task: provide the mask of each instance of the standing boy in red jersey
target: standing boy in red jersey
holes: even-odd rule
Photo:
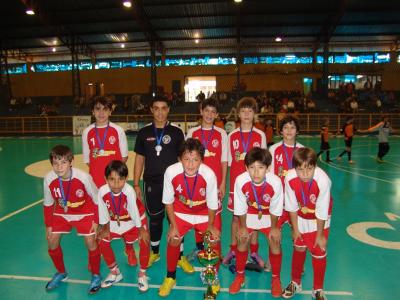
[[[103,96],[96,96],[92,102],[92,113],[95,118],[95,122],[89,126],[83,131],[82,138],[83,160],[89,167],[89,172],[98,188],[107,183],[104,177],[104,171],[109,162],[113,160],[119,160],[126,162],[128,158],[128,152],[127,139],[125,133],[121,127],[109,121],[112,111],[112,104],[111,100]]]
[[[332,162],[332,160],[330,160],[330,153],[329,134],[329,118],[326,118],[322,127],[321,128],[321,139],[320,152],[318,152],[317,157],[318,157],[324,152],[326,152],[326,160],[324,160],[328,163]]]
[[[251,97],[244,97],[238,102],[237,109],[239,113],[240,122],[240,126],[231,132],[228,136],[228,164],[230,167],[230,186],[228,202],[228,210],[234,212],[234,186],[236,178],[246,170],[244,160],[246,153],[254,147],[266,148],[266,140],[264,132],[258,129],[253,126],[254,116],[257,110],[256,100]],[[237,251],[237,242],[236,240],[239,220],[238,216],[233,215],[231,226],[231,243],[230,250],[223,260],[223,264],[228,265],[235,256],[235,252]],[[252,259],[256,261],[263,268],[265,263],[264,263],[258,253],[258,244],[257,235],[253,233],[250,245]]]
[[[123,238],[125,243],[132,245],[135,241],[139,240],[140,252],[140,270],[138,276],[138,287],[139,291],[144,292],[148,290],[148,281],[146,273],[150,252],[149,239],[149,235],[147,227],[147,220],[144,214],[142,219],[137,204],[136,194],[131,186],[127,184],[128,169],[125,163],[116,160],[110,162],[105,169],[105,176],[107,184],[101,187],[98,194],[99,212],[99,224],[102,225],[102,229],[99,233],[98,237],[100,240],[100,250],[111,272],[102,283],[103,288],[111,287],[115,283],[120,282],[123,278],[116,261],[114,253],[111,247],[111,241],[117,239]]]
[[[332,200],[331,195],[331,181],[327,175],[323,170],[316,166],[317,158],[316,154],[311,148],[302,148],[295,151],[293,159],[293,169],[289,171],[285,179],[285,210],[289,212],[292,228],[292,236],[294,243],[294,250],[292,260],[291,282],[285,289],[282,296],[287,299],[292,297],[302,289],[301,282],[301,275],[304,265],[307,250],[311,253],[314,275],[312,297],[317,300],[326,300],[323,290],[323,286],[326,267],[326,250],[327,242],[331,220]]]
[[[236,178],[234,193],[234,214],[239,217],[238,244],[238,248],[236,260],[237,270],[237,274],[229,289],[230,294],[235,294],[239,292],[245,281],[245,276],[244,272],[248,253],[248,245],[250,237],[256,230],[265,234],[269,242],[269,258],[272,267],[271,290],[272,297],[280,297],[282,293],[280,274],[282,258],[280,242],[281,238],[281,233],[278,224],[278,217],[282,214],[283,206],[283,190],[280,178],[268,170],[272,160],[271,155],[268,150],[255,147],[248,152],[245,157],[246,171]]]
[[[202,117],[201,125],[190,129],[187,134],[187,138],[194,138],[200,141],[205,149],[205,153],[203,163],[212,169],[217,177],[217,181],[219,201],[219,208],[215,217],[221,219],[222,205],[222,199],[224,198],[226,189],[226,184],[228,144],[226,131],[214,125],[215,120],[218,116],[217,103],[215,99],[210,98],[203,101],[200,112]],[[201,236],[196,235],[196,239],[197,249],[201,250],[203,245],[203,241]],[[220,254],[220,244],[217,250]],[[222,224],[220,219],[218,224]],[[221,228],[216,228],[220,231],[221,231]]]
[[[165,297],[169,295],[176,282],[176,270],[178,261],[180,254],[180,246],[182,239],[187,232],[192,229],[198,232],[203,233],[210,231],[215,240],[219,240],[220,233],[218,229],[218,221],[215,217],[218,206],[218,192],[215,173],[202,162],[204,155],[204,149],[199,140],[190,138],[182,143],[179,153],[180,162],[174,164],[167,168],[164,177],[163,199],[166,209],[170,224],[168,233],[167,260],[167,274],[159,290],[159,295]],[[218,292],[219,285],[212,288],[214,293]]]
[[[62,238],[62,234],[66,234],[70,232],[74,226],[78,235],[84,237],[85,245],[88,251],[90,269],[92,273],[92,277],[89,289],[90,295],[95,293],[101,288],[100,263],[100,253],[95,236],[98,224],[97,190],[90,176],[86,173],[78,169],[72,167],[73,155],[69,147],[64,145],[58,145],[52,148],[49,157],[53,170],[48,173],[44,179],[44,220],[46,228],[46,236],[48,243],[48,252],[57,270],[52,279],[46,284],[46,290],[49,291],[58,287],[61,282],[65,281],[68,277],[64,264],[63,253],[60,243]]]

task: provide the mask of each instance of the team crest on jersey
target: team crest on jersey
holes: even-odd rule
[[[83,197],[84,195],[84,193],[82,189],[78,189],[76,192],[76,196],[79,198]]]
[[[246,199],[249,199],[249,192],[246,192],[245,195]]]
[[[219,142],[218,139],[214,139],[212,142],[212,146],[215,148],[217,148],[219,146]]]
[[[200,188],[199,192],[202,197],[203,195],[203,198],[206,194],[206,192],[205,188]]]
[[[116,138],[114,136],[110,136],[109,139],[109,143],[113,145],[116,141]]]
[[[186,204],[186,199],[184,195],[179,195],[179,201],[180,201],[185,204]]]
[[[155,137],[148,137],[147,136],[146,141],[151,142],[155,141],[156,140]]]
[[[171,142],[171,138],[170,135],[164,135],[164,138],[163,136],[162,140],[164,144],[169,144]]]
[[[264,194],[263,196],[263,200],[266,202],[269,202],[271,198],[269,194]]]
[[[311,194],[310,197],[310,202],[313,204],[317,203],[316,202],[316,195],[315,194]]]
[[[110,204],[109,200],[106,200],[105,203],[108,209],[110,208]]]
[[[260,143],[259,142],[255,142],[254,144],[253,142],[253,147],[261,147]]]

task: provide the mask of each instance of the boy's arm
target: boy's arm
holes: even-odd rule
[[[214,239],[219,240],[220,238],[220,232],[215,228],[214,223],[215,220],[216,210],[208,209],[208,224],[207,231],[210,231]]]
[[[47,180],[46,181],[46,177],[43,182],[44,198],[43,204],[44,214],[44,222],[46,227],[50,227],[51,229],[54,209],[54,200],[51,194]]]
[[[83,131],[82,136],[82,144],[83,158],[83,162],[87,164],[89,167],[90,158],[89,160],[90,152],[90,151],[87,139],[89,129],[87,128]]]
[[[323,233],[325,225],[325,220],[322,220],[317,218],[317,231],[314,247],[319,246],[324,252],[326,249],[327,241]]]
[[[166,204],[165,206],[166,210],[170,225],[167,238],[168,242],[172,240],[175,240],[180,239],[180,236],[175,219],[173,204]]]
[[[134,176],[133,181],[134,189],[138,198],[142,200],[143,199],[142,194],[142,192],[139,183],[140,183],[140,179],[143,172],[144,166],[145,157],[143,155],[136,153],[135,159],[134,170]]]
[[[286,176],[285,181],[285,195],[284,202],[285,210],[289,213],[289,217],[291,222],[292,228],[292,237],[295,242],[298,238],[301,238],[301,233],[299,232],[298,225],[298,217],[297,212],[299,209],[296,196],[294,191],[293,190],[290,185],[288,176]]]

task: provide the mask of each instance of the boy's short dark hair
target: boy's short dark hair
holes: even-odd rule
[[[252,97],[244,97],[240,99],[237,105],[237,109],[238,111],[243,108],[251,108],[256,114],[257,110],[257,104],[256,100]]]
[[[66,158],[71,163],[74,158],[74,156],[70,148],[66,145],[60,145],[57,145],[52,148],[49,154],[49,159],[52,165],[54,159],[59,159]]]
[[[218,112],[218,104],[217,100],[216,100],[213,98],[208,98],[203,101],[202,100],[201,106],[201,110],[205,109],[207,106],[212,107],[214,107]]]
[[[300,131],[300,127],[298,118],[292,115],[287,115],[280,121],[279,126],[280,132],[282,132],[284,125],[288,124],[293,122],[296,128],[297,133]]]
[[[244,162],[245,162],[246,167],[248,167],[255,162],[259,162],[264,165],[268,167],[270,166],[272,161],[272,157],[270,153],[267,149],[264,149],[259,147],[255,147],[246,153]]]
[[[304,164],[307,166],[313,166],[315,167],[317,163],[317,156],[314,150],[310,148],[306,147],[304,147],[298,149],[294,151],[292,161],[294,168],[300,167]]]
[[[128,174],[128,169],[127,165],[123,162],[119,160],[113,160],[106,166],[105,171],[105,176],[107,179],[114,170],[121,178],[127,178]]]
[[[103,105],[103,106],[108,108],[111,112],[112,108],[112,102],[110,98],[106,96],[94,96],[91,101],[91,110],[93,111],[96,105],[99,104]]]
[[[185,152],[190,152],[194,151],[199,153],[201,157],[202,161],[204,159],[204,155],[205,151],[204,147],[198,139],[190,138],[182,142],[179,149],[178,155],[181,159]]]
[[[151,108],[155,102],[165,102],[169,108],[170,104],[170,101],[168,101],[167,97],[166,97],[162,95],[156,95],[156,96],[151,98],[151,99],[149,104]]]

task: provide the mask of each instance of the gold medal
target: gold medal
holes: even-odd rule
[[[117,224],[119,228],[120,226],[120,222],[119,215],[117,215],[116,218],[117,220]]]
[[[263,215],[261,210],[259,210],[258,213],[258,219],[261,220],[262,216]]]
[[[235,151],[235,158],[236,162],[239,162],[241,157],[241,153],[239,151]]]
[[[301,212],[304,214],[307,214],[309,210],[308,209],[306,206],[304,206],[301,208]]]
[[[93,158],[97,158],[98,154],[98,149],[96,148],[94,148],[92,152],[92,156]]]

